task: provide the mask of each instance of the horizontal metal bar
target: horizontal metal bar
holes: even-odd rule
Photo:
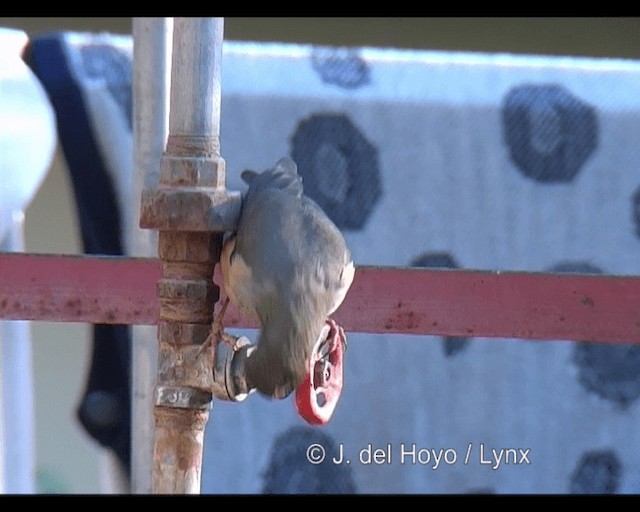
[[[0,318],[8,319],[118,324],[155,324],[159,309],[159,304],[156,294],[156,284],[162,275],[160,260],[113,257],[4,253],[0,255]]]
[[[623,276],[474,271],[465,270],[359,266],[346,300],[333,318],[349,332],[419,334],[613,342],[640,342],[640,277]],[[161,262],[155,259],[110,257],[0,253],[0,319],[154,325],[157,321],[159,305],[156,295],[156,283],[162,276]],[[255,328],[231,305],[224,320],[227,327]],[[215,282],[222,282],[216,270]]]

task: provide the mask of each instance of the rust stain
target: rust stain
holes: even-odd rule
[[[70,314],[75,314],[75,316],[80,317],[83,313],[81,300],[77,299],[69,298],[65,303],[66,308]]]
[[[80,305],[80,300],[78,299],[68,299],[66,302],[66,307],[70,309],[72,309]]]
[[[416,317],[417,317],[416,313],[412,310],[403,311],[401,310],[395,313],[390,317],[385,320],[384,327],[385,330],[392,330],[405,329],[410,330],[418,328],[420,324]],[[399,301],[398,306],[403,305]]]
[[[594,307],[594,302],[592,298],[588,296],[584,296],[580,301],[583,306],[588,307]]]

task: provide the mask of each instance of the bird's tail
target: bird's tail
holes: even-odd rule
[[[297,166],[293,160],[287,156],[279,160],[273,167],[261,173],[256,172],[252,170],[244,170],[241,174],[241,178],[252,188],[256,190],[262,190],[266,188],[274,188],[286,191],[293,196],[300,197],[303,192],[302,179],[297,172]]]

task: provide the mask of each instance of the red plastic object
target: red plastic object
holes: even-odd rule
[[[308,373],[301,385],[296,389],[295,402],[299,415],[310,424],[317,425],[324,425],[330,421],[340,396],[343,386],[343,368],[344,352],[346,344],[346,337],[343,329],[332,320],[328,318],[327,323],[329,330],[326,336],[321,335],[310,357]]]

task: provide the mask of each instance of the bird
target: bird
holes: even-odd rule
[[[284,399],[300,385],[308,374],[310,357],[324,325],[343,302],[354,279],[355,269],[353,258],[342,233],[317,203],[304,194],[302,178],[298,173],[296,164],[289,156],[278,160],[274,166],[260,173],[245,169],[240,177],[249,186],[243,195],[239,220],[236,230],[225,237],[221,253],[220,270],[227,298],[213,323],[212,334],[227,341],[233,338],[225,333],[222,319],[229,300],[246,319],[256,322],[260,331],[256,347],[247,359],[245,369],[248,384],[263,395],[273,399]]]

